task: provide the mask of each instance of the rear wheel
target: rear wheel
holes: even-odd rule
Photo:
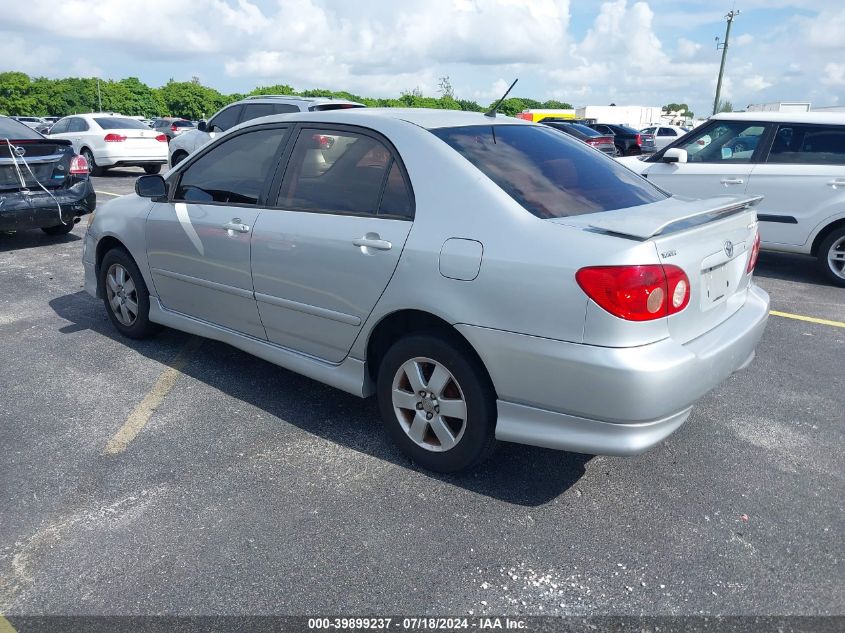
[[[73,220],[66,224],[62,224],[54,226],[48,227],[41,227],[41,230],[45,233],[52,236],[58,236],[67,234],[71,232],[74,226]]]
[[[143,167],[146,174],[151,175],[160,173],[161,169],[161,164],[155,164],[153,165],[146,165]]]
[[[380,366],[377,384],[378,401],[386,431],[402,451],[423,467],[438,472],[454,472],[468,468],[486,459],[493,450],[496,415],[495,395],[486,372],[465,345],[451,337],[434,334],[420,334],[402,338],[389,349]]]
[[[820,245],[817,256],[819,265],[821,269],[834,284],[845,287],[845,227],[841,227],[831,232]]]
[[[92,153],[88,148],[83,148],[81,151],[81,155],[85,158],[88,164],[89,168],[89,174],[92,176],[100,176],[105,172],[102,168],[97,166]]]
[[[103,290],[104,303],[110,319],[118,331],[125,336],[137,339],[146,338],[156,333],[161,327],[149,321],[149,294],[141,273],[131,256],[124,249],[114,248],[106,253],[100,265],[100,283]]]

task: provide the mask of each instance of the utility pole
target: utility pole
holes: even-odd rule
[[[102,103],[100,87],[100,80],[98,76],[97,81],[98,103],[99,106],[98,109],[99,112],[102,112]]]
[[[713,108],[714,115],[718,112],[722,82],[728,48],[730,33],[733,19],[740,14],[740,10],[731,10],[725,17],[727,22],[725,38],[724,42],[720,44],[718,36],[716,37],[717,45],[717,49],[722,49],[721,63],[717,83],[716,91]]]

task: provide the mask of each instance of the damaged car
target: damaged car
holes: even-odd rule
[[[89,167],[85,158],[75,153],[69,139],[49,139],[27,126],[9,117],[0,116],[0,231],[13,231],[38,228],[50,235],[62,235],[70,232],[82,216],[93,212],[96,205],[96,195],[89,179]]]

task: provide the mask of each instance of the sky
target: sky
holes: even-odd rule
[[[712,108],[720,56],[715,37],[725,38],[725,13],[734,8],[742,11],[733,24],[722,96],[740,110],[750,104],[777,101],[808,101],[817,106],[845,104],[845,0],[330,0],[3,0],[0,23],[0,69],[51,77],[77,76],[119,79],[132,75],[153,86],[195,77],[224,93],[249,91],[256,86],[286,83],[298,89],[325,88],[378,97],[418,88],[426,95],[437,96],[438,78],[448,75],[456,96],[486,104],[498,97],[515,77],[520,81],[511,96],[564,100],[575,105],[661,105],[686,102],[696,114],[706,116]]]

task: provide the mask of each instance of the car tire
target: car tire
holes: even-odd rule
[[[135,339],[147,338],[161,330],[160,326],[149,321],[149,293],[140,271],[131,256],[121,248],[114,248],[106,253],[100,265],[99,281],[105,307],[109,317],[116,329],[124,336]]]
[[[143,168],[146,174],[151,175],[160,173],[161,169],[161,164],[156,164],[154,165],[145,165]]]
[[[86,160],[88,164],[89,168],[89,175],[94,176],[99,176],[103,175],[104,171],[101,167],[97,166],[92,153],[88,148],[83,148],[80,153]]]
[[[188,153],[183,151],[176,151],[171,158],[171,167],[174,167],[182,161],[187,157]]]
[[[59,236],[64,235],[70,233],[73,229],[74,225],[74,221],[70,221],[66,224],[62,224],[54,226],[46,227],[41,227],[41,230],[48,235],[55,236]]]
[[[410,335],[397,341],[386,353],[379,367],[377,383],[377,396],[382,419],[387,433],[405,454],[422,467],[437,472],[446,473],[464,470],[480,463],[490,456],[495,446],[496,398],[492,384],[484,368],[469,347],[456,336],[438,332]],[[446,406],[455,416],[441,415]]]
[[[817,256],[819,267],[832,283],[845,288],[845,227],[841,227],[831,232],[820,244]]]

